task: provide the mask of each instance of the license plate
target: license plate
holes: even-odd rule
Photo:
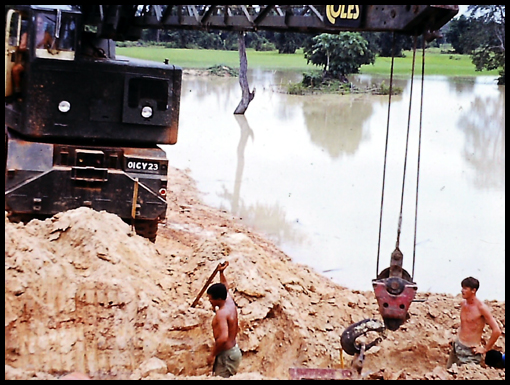
[[[142,173],[146,172],[151,173],[159,173],[161,168],[160,163],[156,162],[140,160],[128,160],[126,164],[126,170],[132,172],[138,172]]]

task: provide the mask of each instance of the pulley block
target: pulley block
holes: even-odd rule
[[[392,278],[382,279],[373,281],[373,285],[376,298],[378,302],[380,313],[384,321],[385,325],[389,330],[394,331],[398,330],[406,321],[408,317],[408,310],[415,297],[417,290],[417,285],[401,278],[394,277]]]
[[[417,290],[417,285],[411,281],[412,279],[408,272],[402,267],[403,263],[403,255],[398,246],[395,251],[392,253],[390,267],[379,274],[376,280],[373,280],[373,286],[376,298],[378,302],[380,313],[387,328],[392,331],[398,330],[406,321],[408,317],[408,310],[415,297]]]

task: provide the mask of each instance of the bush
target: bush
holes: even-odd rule
[[[287,87],[287,93],[293,95],[304,95],[306,92],[306,87],[301,83],[290,83]]]
[[[125,47],[129,48],[130,47],[134,47],[145,46],[145,43],[141,41],[119,41],[115,43],[117,47]]]
[[[225,65],[217,65],[206,69],[213,75],[220,76],[225,77],[223,76],[239,77],[239,71]]]
[[[323,76],[322,72],[310,72],[308,73],[303,73],[303,79],[301,84],[305,87],[319,87],[323,82]]]
[[[276,50],[276,46],[272,43],[268,42],[267,42],[257,45],[255,49],[256,51],[265,52],[275,51]]]
[[[377,95],[389,95],[390,93],[390,86],[387,86],[384,81],[378,86],[374,85],[374,89],[372,93],[372,94]],[[392,91],[392,95],[400,95],[403,93],[403,89],[400,87],[393,87]]]

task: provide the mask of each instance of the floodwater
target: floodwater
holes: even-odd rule
[[[480,280],[479,298],[505,301],[505,88],[497,86],[494,78],[463,79],[440,77],[426,77],[424,85],[423,118],[421,125],[421,75],[414,80],[397,80],[395,85],[404,89],[404,94],[392,98],[390,110],[387,96],[355,95],[294,96],[276,92],[277,85],[300,81],[301,73],[252,70],[249,77],[250,87],[256,87],[256,96],[244,117],[232,115],[242,97],[238,79],[208,77],[185,77],[183,82],[179,140],[176,146],[163,146],[173,167],[190,170],[206,203],[230,213],[274,242],[295,262],[308,265],[337,283],[354,290],[372,290],[372,280],[390,265],[391,254],[398,245],[404,256],[404,269],[414,278],[420,292],[460,294],[462,278],[473,276]],[[382,80],[360,75],[354,82],[368,85]],[[402,210],[400,233],[399,218]]]

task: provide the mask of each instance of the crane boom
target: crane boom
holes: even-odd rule
[[[254,32],[262,30],[281,32],[326,33],[338,33],[342,31],[394,32],[411,35],[420,34],[430,31],[437,31],[457,14],[459,10],[458,5],[80,5],[81,9],[90,24],[98,26],[99,37],[121,40],[137,40],[142,29],[177,29],[208,30],[212,29]]]

